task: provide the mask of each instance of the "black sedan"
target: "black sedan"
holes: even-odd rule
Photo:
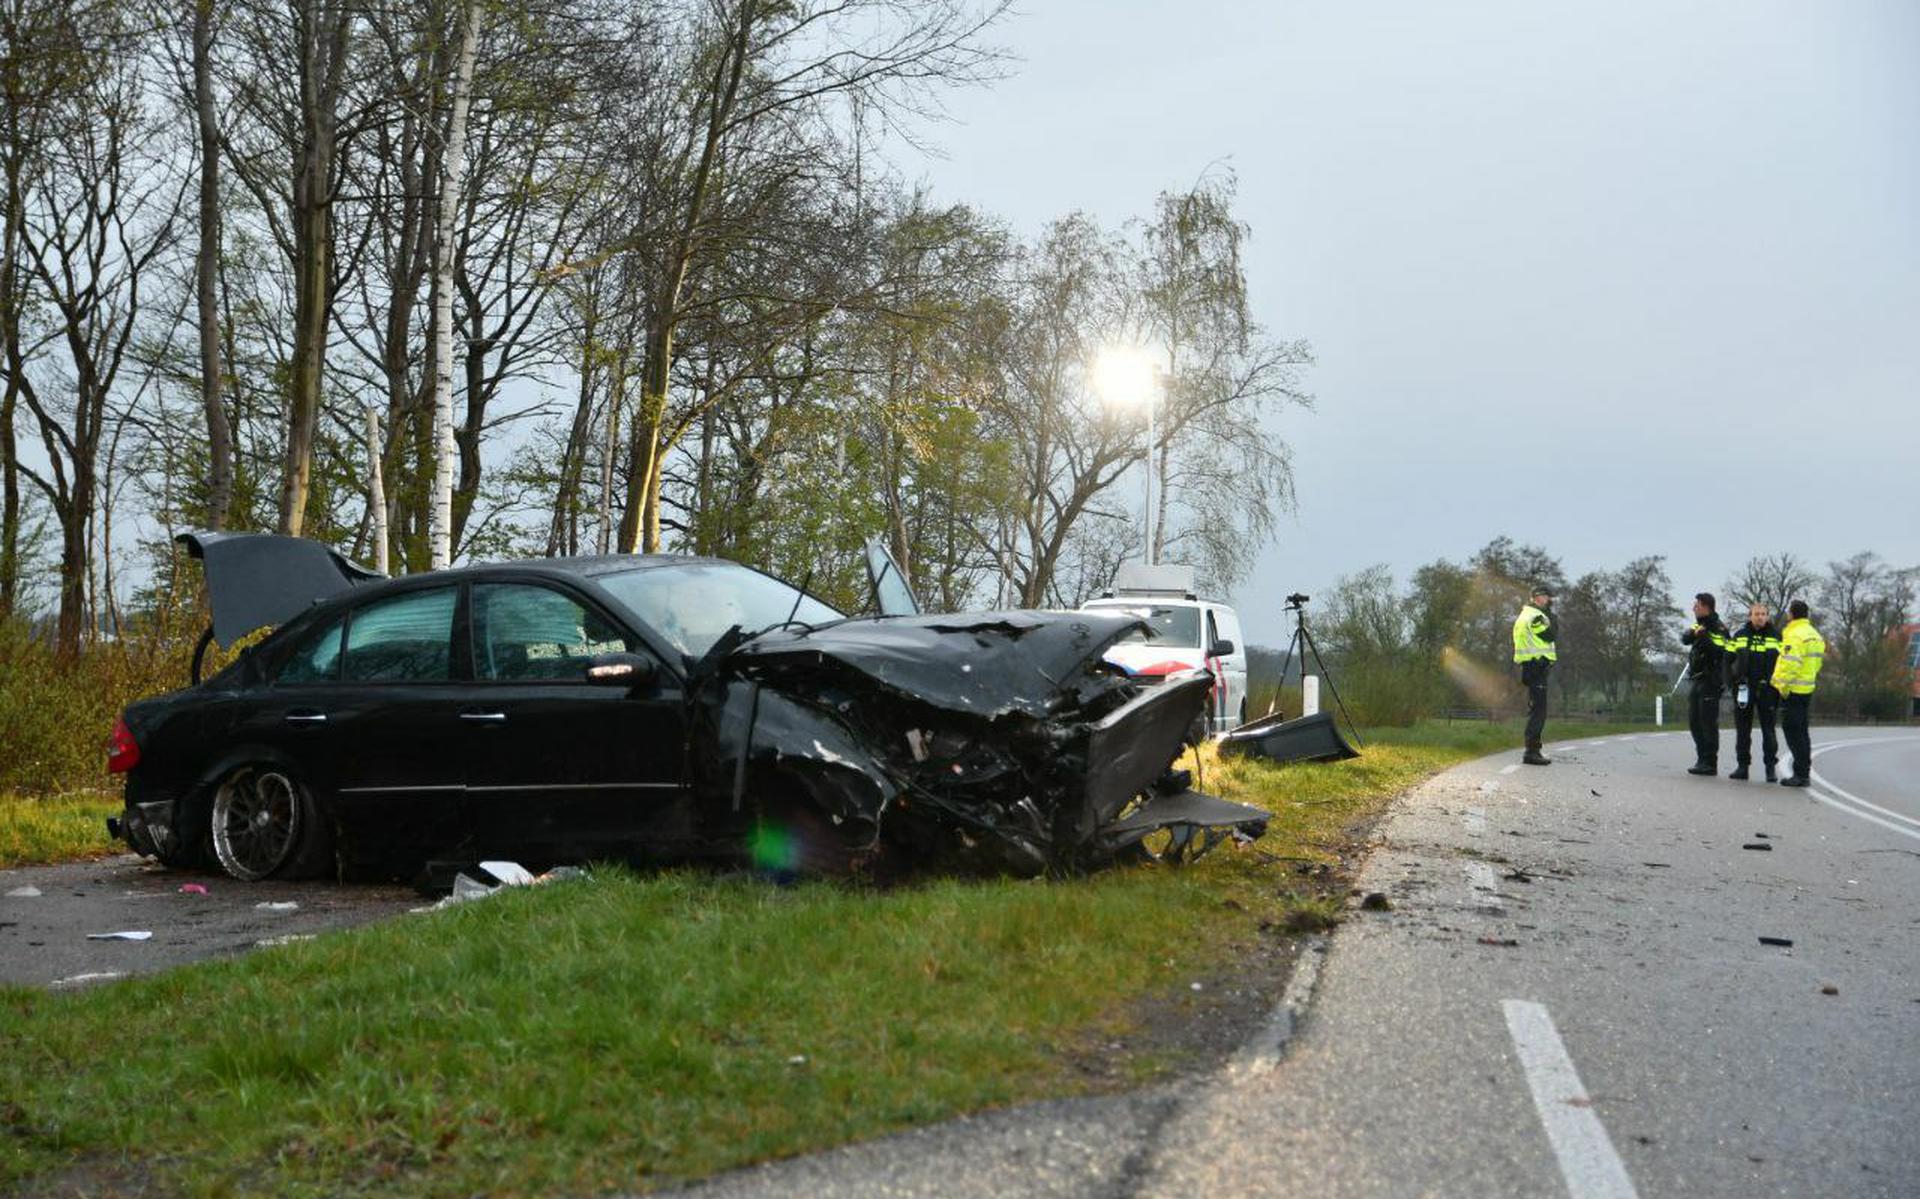
[[[206,566],[215,638],[226,645],[262,625],[278,628],[223,671],[188,689],[131,704],[113,734],[109,766],[127,772],[126,810],[112,828],[137,850],[183,866],[212,860],[236,879],[417,868],[425,860],[504,856],[535,865],[615,856],[643,862],[748,861],[771,869],[841,871],[889,862],[1022,873],[1083,869],[1149,851],[1183,857],[1227,836],[1257,836],[1265,813],[1194,792],[1171,766],[1208,692],[1206,676],[1150,690],[1135,687],[1101,655],[1137,623],[1130,617],[1036,611],[920,616],[883,553],[873,552],[875,590],[887,615],[853,620],[793,586],[734,562],[672,555],[528,560],[386,579],[357,568],[320,543],[269,535],[201,534],[181,539]]]

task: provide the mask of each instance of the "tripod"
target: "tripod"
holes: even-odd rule
[[[1306,596],[1290,597],[1286,608],[1296,615],[1296,626],[1287,648],[1282,670],[1268,714],[1272,714],[1278,703],[1279,694],[1297,650],[1300,656],[1304,691],[1304,677],[1307,653],[1311,654],[1341,715],[1345,717],[1356,745],[1365,745],[1356,724],[1334,685],[1332,677],[1307,625],[1305,609]]]

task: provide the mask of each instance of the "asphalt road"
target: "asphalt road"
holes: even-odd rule
[[[1128,1097],[1025,1107],[729,1175],[695,1190],[701,1196],[1197,1196],[1552,1196],[1920,1196],[1920,1157],[1911,1148],[1920,1117],[1920,734],[1898,730],[1816,729],[1817,785],[1806,790],[1686,775],[1692,749],[1684,733],[1619,737],[1552,748],[1554,767],[1522,768],[1512,753],[1464,764],[1411,794],[1383,826],[1361,886],[1391,896],[1392,911],[1358,912],[1333,937],[1311,1005],[1286,1057],[1270,1070],[1244,1060],[1216,1075]]]
[[[89,986],[200,960],[241,954],[290,937],[304,937],[401,913],[426,902],[409,888],[316,882],[239,883],[220,875],[168,870],[131,854],[94,862],[0,870],[0,983],[71,988]],[[144,940],[92,940],[96,934],[148,932]]]

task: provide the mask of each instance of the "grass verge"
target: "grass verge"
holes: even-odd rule
[[[122,806],[119,795],[108,792],[82,792],[53,796],[0,795],[0,868],[99,858],[121,852],[122,847],[107,836],[105,818],[118,814]]]
[[[644,876],[602,869],[592,881],[510,892],[481,903],[74,994],[0,989],[0,1185],[31,1194],[77,1181],[92,1193],[111,1193],[122,1177],[189,1195],[440,1195],[598,1194],[648,1187],[1015,1101],[1079,1092],[1091,1085],[1065,1063],[1078,1039],[1125,1030],[1142,1000],[1182,995],[1195,973],[1226,968],[1260,938],[1338,917],[1339,897],[1300,890],[1299,863],[1337,862],[1353,830],[1402,790],[1449,764],[1517,742],[1514,728],[1462,725],[1380,733],[1360,760],[1319,767],[1220,761],[1209,751],[1201,763],[1209,789],[1269,808],[1275,819],[1262,841],[1179,870],[1136,868],[1065,883],[945,880],[885,892],[817,883],[788,888],[689,874]]]

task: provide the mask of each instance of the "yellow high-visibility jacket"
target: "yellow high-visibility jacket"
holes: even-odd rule
[[[1806,695],[1814,692],[1817,678],[1823,663],[1825,643],[1821,635],[1807,619],[1789,621],[1781,635],[1782,646],[1771,681],[1775,689],[1784,695]]]
[[[1554,643],[1543,638],[1540,634],[1550,627],[1551,621],[1545,612],[1529,604],[1523,606],[1513,625],[1513,659],[1515,663],[1523,663],[1540,658],[1550,662],[1557,661],[1557,654]]]

